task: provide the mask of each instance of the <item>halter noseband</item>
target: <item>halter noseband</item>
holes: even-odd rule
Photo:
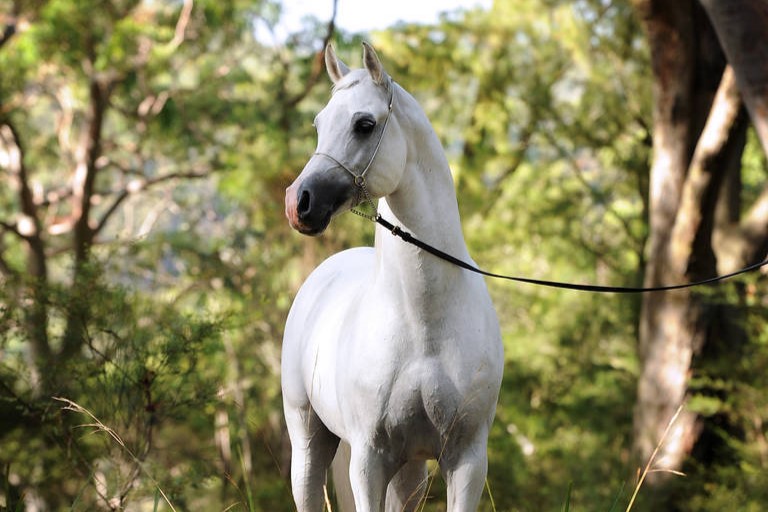
[[[348,166],[328,153],[317,151],[312,156],[321,156],[330,160],[353,176],[355,185],[361,190],[364,199],[372,208],[375,214],[371,215],[352,207],[351,212],[375,222],[378,216],[376,212],[376,208],[367,190],[365,177],[371,166],[381,146],[393,108],[395,92],[394,81],[389,76],[388,86],[390,90],[390,95],[387,114],[385,118],[381,133],[371,156],[362,172],[357,173]]]

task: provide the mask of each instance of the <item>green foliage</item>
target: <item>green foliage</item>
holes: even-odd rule
[[[93,270],[87,282],[87,297],[76,297],[53,289],[48,295],[53,310],[66,317],[65,310],[79,300],[89,300],[94,315],[86,330],[88,339],[82,358],[47,368],[48,378],[56,394],[88,410],[120,437],[125,446],[120,446],[109,436],[90,435],[93,424],[90,418],[65,412],[52,397],[38,394],[25,367],[23,351],[19,350],[22,339],[3,338],[2,405],[5,420],[2,431],[2,466],[6,469],[5,476],[16,490],[34,489],[45,502],[61,506],[78,501],[75,510],[89,510],[110,499],[142,499],[152,492],[138,477],[139,468],[147,468],[161,484],[173,489],[173,475],[177,471],[209,477],[212,469],[204,461],[212,456],[212,448],[201,440],[211,437],[210,417],[225,367],[220,359],[222,325],[220,321],[183,313],[169,304],[149,301],[144,296],[104,282],[104,275]],[[189,453],[179,459],[174,446]],[[15,420],[6,414],[16,409]]]
[[[681,504],[680,510],[701,512],[728,509],[750,511],[763,509],[767,499],[768,479],[766,469],[768,450],[765,419],[768,415],[768,399],[764,391],[768,385],[768,354],[766,347],[765,323],[768,319],[761,305],[753,304],[740,316],[731,308],[726,310],[737,328],[746,330],[749,342],[734,336],[729,338],[729,345],[698,368],[699,377],[692,381],[690,407],[708,420],[704,435],[708,441],[709,450],[690,460],[686,469],[689,477],[678,482],[675,490]],[[746,280],[745,288],[740,285],[731,287],[721,300],[727,309],[733,302],[733,297],[741,297],[749,302],[755,299],[754,293],[764,284],[761,277]]]

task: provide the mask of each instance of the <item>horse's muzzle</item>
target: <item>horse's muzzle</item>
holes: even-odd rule
[[[285,205],[287,218],[291,227],[303,234],[313,236],[321,234],[327,227],[332,217],[340,211],[344,205],[349,205],[354,196],[354,181],[345,173],[327,172],[315,172],[309,175],[304,179],[300,176],[286,191]]]

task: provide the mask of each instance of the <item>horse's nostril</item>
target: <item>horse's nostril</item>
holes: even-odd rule
[[[311,205],[311,200],[310,193],[306,190],[301,191],[297,207],[297,212],[300,217],[306,216],[309,212]]]

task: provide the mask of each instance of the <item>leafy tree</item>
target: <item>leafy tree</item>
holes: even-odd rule
[[[210,506],[211,496],[194,483],[215,477],[224,499],[254,504],[263,498],[250,492],[256,463],[270,463],[274,481],[281,482],[274,457],[251,453],[244,394],[274,396],[274,370],[262,372],[270,379],[248,386],[229,364],[238,359],[236,340],[247,335],[231,295],[208,296],[225,285],[226,273],[241,256],[233,252],[263,240],[258,230],[217,191],[218,171],[230,176],[242,164],[232,157],[257,134],[244,129],[252,119],[253,99],[249,95],[265,82],[258,59],[241,66],[242,60],[261,49],[250,28],[276,6],[262,2],[76,2],[72,1],[0,2],[4,28],[0,58],[0,163],[7,187],[0,189],[0,271],[2,275],[2,405],[1,458],[6,484],[5,506],[15,508],[17,499],[51,509],[119,508],[163,493],[178,506],[202,499],[202,508]],[[251,315],[256,326],[268,318],[268,328],[250,327],[273,341],[284,305],[272,315]],[[233,281],[242,289],[272,282],[264,276],[254,279],[252,267]],[[257,179],[255,193],[274,188],[275,175]],[[115,436],[84,436],[83,422]],[[237,242],[228,246],[228,228],[239,228]],[[248,355],[264,367],[270,368],[265,354]],[[265,434],[267,421],[259,418],[258,432]],[[238,441],[224,444],[230,430]],[[264,53],[275,63],[278,51]],[[257,293],[259,303],[272,294]]]

